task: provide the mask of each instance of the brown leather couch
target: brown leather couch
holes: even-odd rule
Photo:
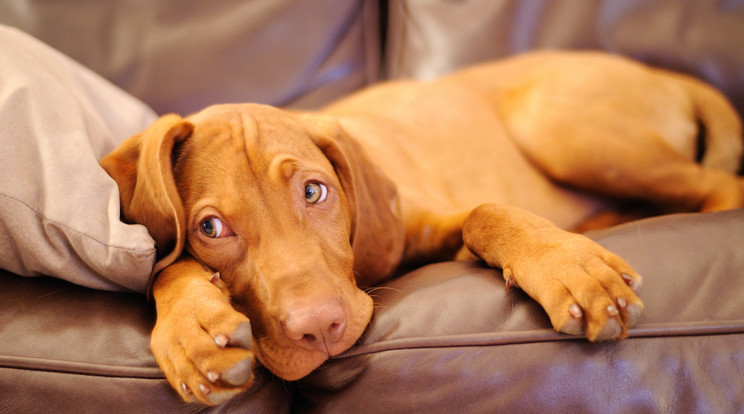
[[[268,413],[459,412],[647,412],[744,413],[744,210],[720,213],[673,215],[635,222],[590,234],[593,238],[622,256],[645,277],[641,296],[647,308],[625,341],[596,344],[553,332],[542,310],[519,290],[506,290],[500,274],[473,262],[447,262],[426,266],[394,279],[375,292],[376,314],[359,344],[298,382],[285,382],[259,369],[256,387],[218,408],[182,403],[164,379],[149,350],[149,335],[156,315],[142,294],[93,290],[48,277],[25,278],[0,270],[0,412],[264,412]],[[53,2],[9,2],[0,5],[0,23],[21,28],[91,68],[161,112],[187,113],[214,102],[255,101],[284,106],[313,107],[383,78],[431,77],[465,64],[537,48],[589,48],[606,50],[701,76],[724,90],[741,112],[744,108],[744,2],[682,1],[454,1],[272,0],[203,2],[114,0],[103,2],[60,0]]]

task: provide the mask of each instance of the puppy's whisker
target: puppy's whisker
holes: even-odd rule
[[[384,309],[386,309],[388,306],[384,304],[376,303],[374,303],[373,306],[373,310]]]
[[[376,287],[372,287],[364,289],[364,292],[371,296],[373,292],[376,292],[380,290],[388,290],[393,291],[398,293],[402,293],[403,292],[399,289],[395,288],[386,286],[374,286]]]

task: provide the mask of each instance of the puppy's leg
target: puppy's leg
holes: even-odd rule
[[[626,125],[596,123],[587,125],[591,120],[583,119],[571,124],[562,122],[544,123],[514,135],[515,141],[528,158],[550,177],[556,181],[593,193],[618,198],[648,201],[659,207],[672,211],[713,211],[744,207],[744,181],[730,173],[706,168],[684,157],[665,142],[653,129],[646,127],[641,121],[630,122]]]
[[[465,221],[462,234],[466,246],[491,266],[501,268],[507,281],[519,286],[545,309],[555,329],[570,334],[579,334],[583,331],[591,341],[621,338],[627,335],[627,328],[632,326],[638,318],[643,306],[635,291],[640,286],[641,277],[623,260],[584,236],[563,231],[547,220],[521,209],[488,203],[473,210]]]
[[[197,400],[212,405],[220,404],[248,388],[252,382],[254,355],[252,351],[252,335],[249,321],[245,316],[233,309],[226,289],[218,274],[207,271],[195,260],[185,257],[162,271],[155,283],[153,293],[157,309],[157,319],[151,340],[151,348],[157,361],[170,383],[187,402]]]
[[[469,213],[449,215],[438,215],[425,211],[420,211],[408,215],[405,221],[406,225],[405,233],[406,239],[403,261],[405,266],[419,265],[436,261],[454,259],[456,255],[463,245],[462,236],[462,227]]]

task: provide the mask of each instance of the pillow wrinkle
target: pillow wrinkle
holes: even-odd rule
[[[0,188],[0,198],[5,198],[8,203],[14,204],[11,210],[16,211],[22,209],[26,210],[36,216],[37,220],[53,228],[63,229],[66,232],[74,233],[92,242],[108,248],[124,251],[140,256],[150,256],[152,252],[152,248],[141,248],[144,246],[129,239],[130,243],[120,243],[123,241],[110,237],[99,238],[97,234],[93,233],[89,233],[66,225],[62,222],[56,221],[47,217],[40,211],[22,201],[2,192]],[[13,219],[3,215],[3,224],[8,224]],[[144,227],[139,225],[129,225],[122,223],[127,226]],[[23,236],[23,233],[17,236]]]

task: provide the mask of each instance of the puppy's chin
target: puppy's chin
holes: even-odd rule
[[[340,340],[330,346],[327,351],[309,350],[294,343],[283,335],[278,338],[273,338],[269,336],[255,339],[254,351],[258,360],[275,375],[285,380],[291,381],[298,380],[308,375],[331,357],[338,355],[352,347],[364,332],[372,317],[373,305],[372,298],[358,288],[354,295],[353,303],[348,303],[347,327],[343,336]]]

